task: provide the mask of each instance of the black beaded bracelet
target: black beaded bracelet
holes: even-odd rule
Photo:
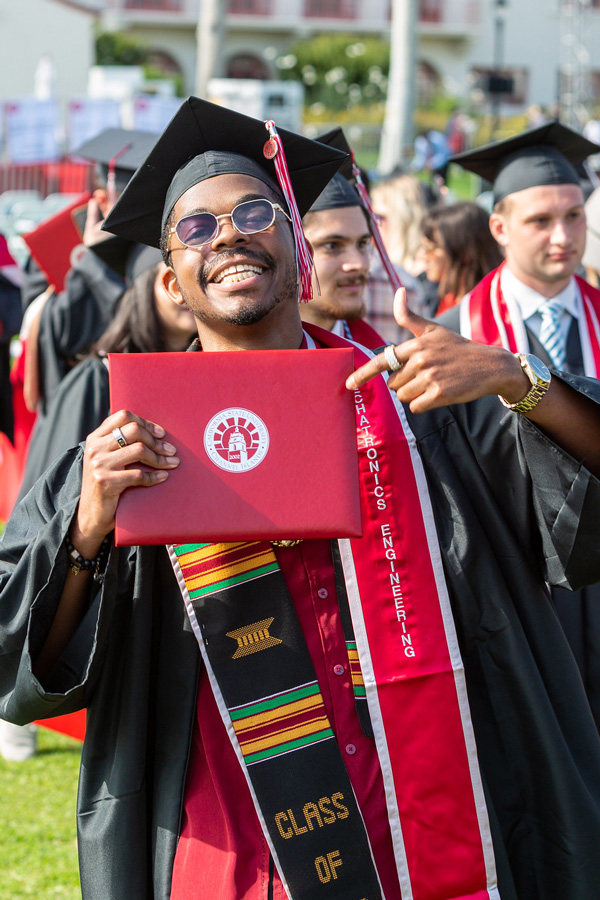
[[[74,546],[70,539],[69,535],[66,535],[65,541],[69,562],[70,571],[75,575],[82,571],[94,570],[94,579],[98,580],[100,569],[103,563],[108,556],[109,546],[109,542],[107,538],[104,539],[100,547],[97,555],[92,559],[85,559]]]

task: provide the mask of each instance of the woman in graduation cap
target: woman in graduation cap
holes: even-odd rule
[[[160,483],[186,475],[163,428],[122,409],[103,422],[82,447],[63,456],[16,509],[0,546],[0,714],[16,721],[88,707],[78,806],[78,842],[83,900],[179,900],[216,895],[222,900],[381,898],[590,900],[600,881],[600,742],[584,696],[567,683],[577,677],[544,582],[575,585],[598,578],[600,391],[594,381],[539,371],[531,377],[510,352],[469,342],[409,312],[399,292],[396,317],[415,337],[374,356],[358,345],[301,323],[296,301],[310,292],[310,260],[299,223],[344,156],[292,133],[266,135],[264,124],[192,97],[183,105],[113,210],[108,227],[128,238],[162,246],[168,266],[163,281],[173,301],[196,312],[199,352],[229,351],[232,383],[248,378],[243,349],[285,350],[352,348],[359,367],[346,384],[356,408],[358,458],[364,535],[351,540],[304,539],[215,543],[223,534],[182,546],[113,547],[112,531],[118,498],[128,486],[160,492]],[[195,505],[202,503],[204,484],[184,484]]]

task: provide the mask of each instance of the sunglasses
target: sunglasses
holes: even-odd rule
[[[168,251],[172,234],[176,233],[179,240],[183,245],[192,248],[198,247],[211,242],[217,237],[221,229],[220,220],[226,218],[230,218],[233,226],[237,231],[243,234],[252,234],[264,231],[274,224],[277,209],[291,222],[292,220],[281,206],[266,199],[255,199],[238,204],[230,213],[217,216],[209,212],[195,213],[184,217],[170,230],[167,245]]]

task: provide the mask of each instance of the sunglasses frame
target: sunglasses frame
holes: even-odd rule
[[[255,199],[244,201],[236,205],[230,213],[222,214],[217,216],[212,213],[207,212],[201,213],[193,213],[183,217],[170,229],[167,244],[167,253],[170,249],[170,244],[173,233],[177,234],[178,239],[182,245],[191,249],[196,249],[211,243],[220,234],[221,230],[220,220],[226,218],[230,218],[234,229],[242,234],[257,234],[265,231],[274,224],[276,216],[276,211],[280,211],[291,224],[292,219],[279,203],[275,203],[265,198],[255,198]],[[272,218],[269,224],[263,228],[252,231],[243,231],[236,226],[233,217],[235,213],[239,208],[257,202],[264,202],[269,204],[272,208]],[[182,240],[177,231],[180,224],[187,219],[193,218],[198,215],[208,215],[214,217],[216,225],[214,234],[207,241],[200,243],[191,245]]]

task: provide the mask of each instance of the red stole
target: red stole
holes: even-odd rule
[[[461,301],[460,314],[460,331],[463,336],[483,344],[501,346],[513,352],[529,352],[529,346],[519,306],[503,294],[501,286],[501,275],[505,262],[500,267],[490,273]],[[600,374],[600,292],[579,277],[575,276],[578,292],[578,323],[584,363],[585,375],[598,378]]]
[[[447,591],[425,473],[402,406],[389,391],[385,374],[354,392],[361,487],[363,537],[338,542],[361,669],[385,788],[387,809],[403,900],[499,900],[492,843],[469,708],[464,672]],[[305,330],[324,347],[345,347],[346,340],[311,325]],[[216,698],[234,747],[238,746],[226,707]],[[193,607],[180,570],[174,566],[188,611]],[[365,363],[371,354],[355,345],[356,366]],[[210,674],[210,661],[200,636],[199,645]]]
[[[373,351],[382,348],[388,342],[369,324],[363,319],[346,322],[348,326],[353,341]]]

